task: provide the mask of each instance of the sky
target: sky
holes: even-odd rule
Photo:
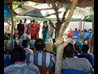
[[[41,9],[44,8],[51,8],[46,4],[40,4],[35,7]],[[42,10],[41,12],[44,16],[48,11],[49,14],[54,13],[56,12],[53,10]],[[80,9],[85,11],[88,11],[91,7],[82,8],[76,7],[75,11],[76,10],[79,10]],[[66,9],[62,8],[60,9],[59,10],[59,11],[63,12],[59,14],[59,17],[62,18],[64,10]],[[80,15],[80,13],[77,17],[76,14],[73,14],[72,18],[82,18],[82,16],[83,14]],[[56,16],[54,15],[50,16],[47,18],[56,18]],[[86,13],[87,13],[88,12],[86,12]]]

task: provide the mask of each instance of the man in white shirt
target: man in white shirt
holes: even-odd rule
[[[27,22],[26,24],[27,19],[24,19],[24,24],[23,22],[24,26],[24,34],[28,33],[27,32]]]
[[[23,40],[22,45],[26,53],[27,56],[27,53],[33,54],[33,51],[32,50],[28,48],[28,41],[27,40]]]

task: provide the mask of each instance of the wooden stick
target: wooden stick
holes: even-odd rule
[[[12,50],[14,48],[13,37],[13,10],[12,3],[11,1],[10,6],[8,6],[11,14],[11,22],[12,20],[11,24],[12,22],[11,29],[11,41],[12,45],[11,43],[12,47]]]

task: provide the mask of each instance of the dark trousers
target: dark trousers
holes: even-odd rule
[[[19,36],[19,40],[22,34],[23,36],[23,32],[18,32]]]
[[[31,34],[31,39],[37,40],[36,39],[36,34]]]

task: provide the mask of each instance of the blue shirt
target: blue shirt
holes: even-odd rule
[[[93,68],[94,64],[94,55],[92,54],[87,53],[89,52],[83,52],[79,55],[76,56],[79,58],[84,58],[88,59],[92,66]]]
[[[10,54],[4,54],[4,67],[6,67],[13,64],[13,62],[10,58]]]

